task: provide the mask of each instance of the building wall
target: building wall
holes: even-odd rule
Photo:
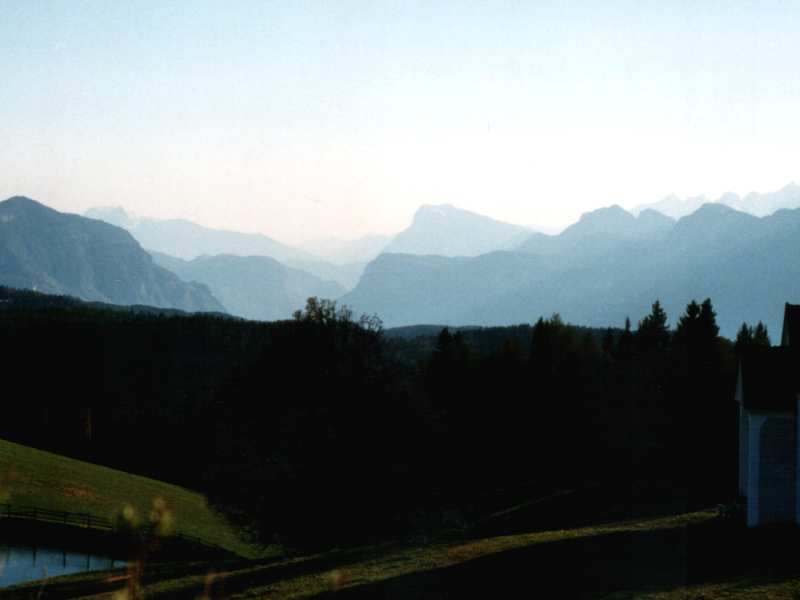
[[[748,411],[739,403],[739,494],[746,497],[748,489],[748,456],[749,424]]]
[[[800,443],[800,419],[795,418],[795,478],[795,522],[800,525],[800,448]],[[797,404],[797,410],[800,411],[800,395],[798,395]],[[800,415],[800,412],[796,412],[795,415]]]
[[[797,462],[796,437],[796,420],[791,413],[762,413],[750,411],[747,419],[749,423],[747,446],[748,452],[747,481],[747,522],[749,526],[783,522],[795,522],[796,481],[795,474]]]

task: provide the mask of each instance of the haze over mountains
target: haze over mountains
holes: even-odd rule
[[[441,205],[424,205],[417,210],[410,226],[395,236],[384,249],[384,253],[397,253],[448,256],[476,256],[497,250],[513,249],[522,243],[531,233],[529,229],[516,225],[507,224],[472,212],[460,209],[448,204]]]
[[[617,206],[590,212],[558,236],[534,234],[516,251],[457,258],[384,254],[368,266],[358,286],[341,300],[358,311],[379,313],[388,327],[424,323],[498,325],[525,323],[558,311],[567,321],[592,326],[622,325],[627,316],[635,322],[647,313],[652,302],[659,298],[674,321],[691,299],[713,298],[723,335],[732,336],[743,321],[764,320],[777,335],[783,302],[800,299],[800,209],[779,211],[768,217],[758,218],[720,204],[708,204],[676,222],[655,212],[643,211],[637,219]]]
[[[740,323],[763,320],[777,336],[783,302],[800,302],[800,209],[783,209],[763,218],[727,206],[736,203],[753,211],[800,202],[800,186],[792,184],[775,193],[722,198],[719,202],[703,204],[689,215],[676,219],[647,208],[633,214],[616,205],[589,212],[556,236],[538,233],[447,205],[423,206],[417,211],[409,227],[392,238],[377,236],[351,241],[328,240],[315,246],[328,260],[260,235],[216,230],[180,220],[139,219],[120,209],[94,209],[87,214],[126,227],[127,231],[96,220],[58,213],[29,199],[15,198],[0,204],[0,284],[123,304],[146,304],[190,310],[222,310],[247,318],[269,320],[287,318],[311,296],[334,298],[360,312],[379,315],[389,327],[425,324],[450,325],[503,325],[530,322],[558,311],[569,322],[592,326],[621,326],[629,316],[635,324],[659,298],[674,321],[691,299],[713,298],[723,335],[733,336]],[[350,259],[373,257],[368,266]],[[342,273],[348,273],[350,286],[342,284]]]
[[[294,311],[304,306],[308,297],[315,296],[325,298],[338,298],[346,292],[345,288],[335,282],[322,280],[304,271],[288,267],[273,259],[265,256],[238,256],[230,255],[202,256],[189,261],[154,252],[150,252],[156,263],[174,273],[187,282],[199,282],[205,284],[232,314],[255,320],[277,320],[290,318]]]
[[[651,209],[643,210],[637,217],[615,205],[586,213],[574,224],[555,236],[540,234],[529,235],[523,243],[517,246],[516,250],[531,254],[540,254],[560,261],[564,264],[593,257],[630,242],[659,239],[674,226],[675,220]]]
[[[70,295],[89,300],[129,305],[140,304],[191,311],[225,311],[205,285],[183,282],[174,274],[156,265],[151,258],[126,231],[103,222],[58,212],[25,197],[14,197],[0,203],[0,284],[12,287],[37,290],[45,293]]]
[[[778,210],[788,208],[800,208],[800,186],[793,182],[778,191],[766,193],[751,192],[743,197],[730,192],[723,195],[714,202],[757,216],[767,216]],[[713,202],[705,196],[700,196],[682,199],[674,195],[670,195],[660,201],[635,207],[631,212],[637,214],[646,209],[653,209],[673,218],[679,218],[691,214],[704,204]]]
[[[392,238],[391,236],[375,234],[365,236],[351,240],[347,240],[336,238],[328,238],[315,240],[302,245],[302,249],[314,255],[338,265],[357,264],[363,264],[372,260],[381,253]]]
[[[120,207],[96,207],[88,210],[84,216],[105,221],[126,229],[147,250],[187,260],[191,260],[198,257],[224,254],[242,256],[265,256],[270,257],[288,266],[306,271],[322,279],[336,281],[345,288],[352,288],[358,280],[366,260],[353,264],[336,264],[324,261],[305,251],[282,243],[262,234],[255,234],[209,228],[183,219],[162,220],[132,216]]]
[[[90,209],[85,213],[86,217],[102,220],[128,230],[144,248],[188,260],[204,255],[226,254],[270,256],[280,261],[303,260],[314,260],[313,256],[293,247],[281,243],[263,234],[252,234],[208,228],[184,219],[173,219],[163,220],[137,217],[129,214],[121,207],[98,207]]]

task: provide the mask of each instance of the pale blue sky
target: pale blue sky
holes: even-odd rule
[[[267,233],[290,242],[323,235],[354,236],[374,231],[391,233],[405,226],[419,204],[445,202],[522,224],[564,225],[597,205],[649,203],[672,192],[685,195],[771,191],[800,178],[800,8],[795,2],[300,2],[142,2],[1,0],[0,11],[0,197],[23,193],[60,209],[79,212],[93,205],[122,205],[143,215],[188,217],[207,224]]]

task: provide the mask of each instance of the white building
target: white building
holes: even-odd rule
[[[771,523],[800,523],[800,420],[797,416],[800,412],[800,305],[786,305],[781,347],[755,349],[746,353],[740,362],[737,379],[736,399],[739,404],[739,491],[746,501],[746,518],[748,527]]]

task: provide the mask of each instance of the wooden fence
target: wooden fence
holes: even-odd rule
[[[17,506],[10,504],[0,504],[0,522],[4,519],[26,520],[99,530],[114,533],[118,533],[116,522],[112,519],[100,517],[87,513],[52,510],[34,506]],[[167,537],[174,538],[210,549],[226,552],[222,547],[206,541],[198,537],[182,533],[178,533]],[[151,535],[155,532],[152,526],[146,526],[141,531],[147,535]]]

